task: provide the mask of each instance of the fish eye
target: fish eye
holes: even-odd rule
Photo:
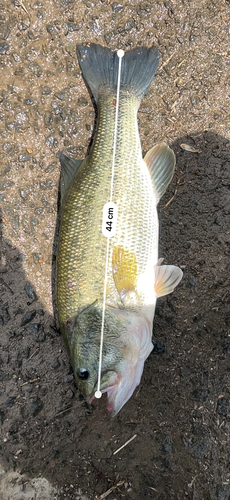
[[[90,374],[86,369],[82,368],[78,369],[77,370],[77,375],[80,379],[87,380],[89,378]]]
[[[66,323],[66,327],[69,329],[71,329],[73,325],[73,322],[71,320],[67,320]]]

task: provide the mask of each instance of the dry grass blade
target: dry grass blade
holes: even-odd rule
[[[180,179],[178,179],[176,186],[175,191],[173,195],[169,201],[168,201],[164,207],[165,208],[169,206],[175,197],[177,193],[180,182]]]
[[[13,295],[14,293],[13,291],[8,284],[1,278],[0,279],[0,283],[2,283]]]
[[[64,409],[59,411],[59,412],[56,413],[56,416],[62,415],[63,414],[71,410],[72,410],[72,406],[69,406],[65,408]]]
[[[159,71],[168,64],[175,54],[176,52],[175,50],[171,55],[160,67],[158,71]]]
[[[31,360],[34,355],[38,352],[39,352],[39,348],[37,348],[31,355],[27,360],[27,361]]]
[[[32,380],[27,381],[22,384],[22,386],[30,384],[40,380],[40,377],[38,377]]]
[[[125,481],[123,481],[125,480],[121,481],[114,486],[110,488],[104,493],[98,497],[97,496],[95,500],[103,500],[105,498],[117,488],[122,485],[123,485]]]
[[[26,8],[22,1],[23,0],[18,0],[19,3],[28,15],[29,17],[29,13]]]
[[[136,434],[131,438],[123,445],[112,454],[114,455],[116,454],[120,451],[126,446],[133,440],[138,436]]]

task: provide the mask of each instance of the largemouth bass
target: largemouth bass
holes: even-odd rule
[[[162,265],[158,258],[158,228],[157,205],[173,176],[175,164],[174,152],[164,143],[158,144],[149,151],[143,160],[137,122],[137,112],[142,98],[147,91],[158,66],[159,54],[156,48],[140,47],[127,52],[122,59],[112,199],[118,208],[116,232],[109,242],[106,295],[104,315],[104,335],[101,374],[101,391],[107,394],[107,408],[115,415],[129,399],[141,378],[145,361],[152,350],[152,327],[157,297],[171,293],[182,277],[182,272],[178,267]],[[60,155],[63,179],[61,191],[61,221],[57,260],[57,305],[60,328],[65,340],[78,387],[86,398],[92,398],[97,388],[107,247],[107,239],[102,233],[103,207],[110,199],[116,108],[116,97],[118,73],[118,58],[115,52],[95,44],[77,46],[78,58],[83,75],[93,94],[98,112],[96,133],[89,154],[82,162]]]

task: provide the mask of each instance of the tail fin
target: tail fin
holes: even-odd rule
[[[91,44],[77,46],[77,54],[83,75],[91,89],[97,103],[99,95],[107,91],[114,93],[117,85],[119,59],[117,53],[105,47],[93,43]],[[156,47],[149,48],[143,47],[139,47],[125,53],[122,59],[121,72],[121,91],[127,91],[136,96],[141,100],[147,91],[156,72],[159,60],[159,53]]]

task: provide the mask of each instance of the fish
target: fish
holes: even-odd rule
[[[114,50],[92,43],[77,45],[77,55],[83,77],[90,89],[97,108],[97,124],[90,151],[84,160],[77,160],[60,153],[61,173],[61,219],[57,255],[56,295],[59,326],[65,342],[79,390],[88,401],[92,402],[98,384],[102,321],[104,327],[101,362],[100,392],[107,393],[107,409],[115,416],[129,399],[140,382],[145,361],[153,349],[152,336],[153,321],[157,298],[171,293],[180,281],[183,273],[177,266],[163,265],[158,256],[158,243],[159,235],[157,205],[172,179],[175,167],[175,154],[165,142],[158,143],[149,150],[143,159],[138,127],[137,114],[141,100],[148,90],[158,66],[159,53],[157,48],[140,46],[124,53],[121,63],[119,100],[118,104],[112,199],[117,208],[116,233],[108,240],[102,232],[104,205],[110,201],[112,167],[113,163],[119,57]],[[106,279],[106,290],[104,295],[105,275]]]

